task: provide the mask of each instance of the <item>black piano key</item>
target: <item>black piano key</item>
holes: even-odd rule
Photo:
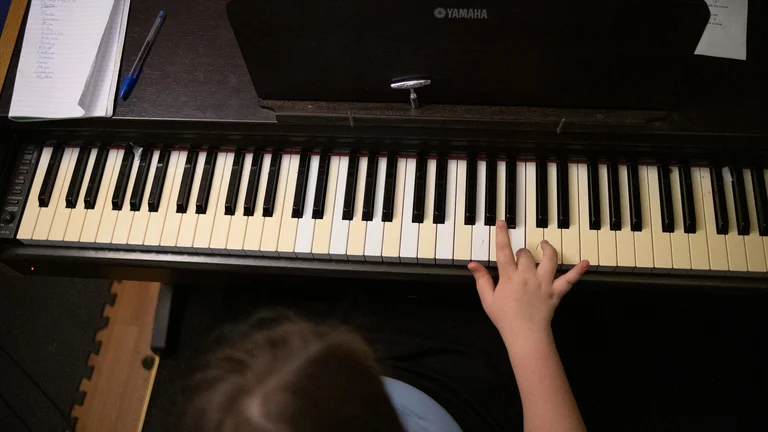
[[[631,231],[637,232],[642,231],[642,215],[640,195],[639,170],[638,164],[633,162],[628,167],[629,209],[630,227]]]
[[[438,224],[444,224],[445,220],[447,189],[448,159],[442,156],[437,159],[435,178],[435,193],[434,200],[433,223]]]
[[[684,232],[689,234],[696,233],[696,220],[694,198],[692,186],[691,170],[691,166],[679,166],[679,176],[681,196],[683,222]]]
[[[342,216],[342,219],[352,221],[354,214],[354,210],[357,182],[357,177],[359,162],[357,152],[351,152],[349,156],[347,175]]]
[[[237,201],[240,188],[244,162],[244,154],[242,150],[237,149],[234,154],[232,167],[229,182],[225,199],[225,215],[234,215],[237,207]]]
[[[129,203],[131,211],[139,211],[142,203],[150,168],[151,158],[153,151],[149,148],[144,148],[141,152],[139,163],[130,198]]]
[[[246,189],[246,193],[244,199],[244,215],[249,217],[254,215],[258,204],[256,203],[259,186],[263,160],[263,156],[262,152],[258,150],[254,150],[252,161],[249,171],[249,176]]]
[[[588,199],[589,221],[589,226],[590,230],[599,230],[601,225],[600,210],[600,204],[599,183],[598,172],[599,170],[597,161],[590,161],[587,167],[588,183]]]
[[[489,157],[486,163],[485,195],[484,225],[489,226],[494,226],[496,222],[497,180],[497,165],[495,157]]]
[[[322,219],[324,216],[324,211],[325,207],[329,173],[330,169],[331,157],[327,151],[323,151],[320,156],[318,168],[318,174],[313,204],[312,219]]]
[[[118,211],[122,210],[127,192],[129,182],[129,178],[134,161],[134,153],[132,147],[125,147],[123,156],[118,174],[118,178],[116,182],[112,197],[112,209]]]
[[[423,223],[424,219],[424,215],[426,195],[427,165],[427,158],[423,155],[418,155],[416,163],[415,183],[412,220],[413,223]]]
[[[760,236],[768,236],[768,196],[766,192],[766,186],[764,173],[761,168],[751,168],[751,176],[753,188],[753,192],[756,206],[758,229]]]
[[[149,212],[157,212],[159,208],[164,187],[169,163],[171,152],[167,148],[162,148],[159,154],[158,160],[154,174],[154,178],[152,183],[148,200],[148,208]]]
[[[672,204],[672,199],[670,175],[670,169],[668,165],[663,164],[658,166],[658,177],[661,214],[661,226],[663,232],[671,233],[674,232],[674,216]]]
[[[78,199],[85,176],[87,165],[91,150],[86,146],[82,146],[79,151],[71,179],[65,196],[66,208],[76,208]]]
[[[192,188],[198,157],[198,153],[195,149],[190,149],[187,154],[179,191],[177,198],[177,213],[186,213],[191,195]]]
[[[725,194],[724,183],[722,172],[722,167],[718,166],[710,167],[711,182],[713,197],[716,232],[721,235],[725,235],[728,234],[729,224]]]
[[[277,192],[279,175],[281,166],[282,155],[275,149],[272,154],[269,169],[262,212],[262,217],[272,217],[274,212]]]
[[[748,213],[746,191],[742,169],[737,167],[729,167],[732,179],[732,186],[734,201],[734,206],[736,221],[737,233],[740,235],[748,235],[751,227]]]
[[[214,174],[215,167],[218,156],[218,152],[214,150],[210,149],[206,152],[206,157],[201,175],[201,179],[196,200],[196,214],[205,214],[207,211]]]
[[[378,154],[372,151],[368,156],[368,160],[365,179],[365,185],[363,201],[362,216],[362,221],[372,221],[373,217],[375,201],[375,194],[377,178],[378,160]]]
[[[516,160],[508,157],[506,162],[505,179],[505,218],[508,228],[512,229],[516,227],[516,181],[517,177],[516,168]]]
[[[617,162],[611,162],[608,165],[607,175],[608,182],[609,230],[617,231],[621,230],[621,216],[619,181],[618,166]]]
[[[563,229],[568,229],[570,226],[570,201],[568,175],[568,164],[567,159],[564,158],[557,162],[557,219],[558,228]]]
[[[540,160],[536,162],[536,228],[546,228],[548,225],[548,197],[547,160]]]
[[[394,154],[389,154],[387,161],[387,165],[385,173],[384,193],[382,207],[382,222],[392,222],[394,214],[395,194],[396,190],[397,166],[398,163],[397,158]]]
[[[44,208],[49,206],[51,197],[61,164],[63,156],[65,150],[63,146],[57,145],[52,148],[51,156],[41,185],[38,197],[39,206]]]
[[[465,225],[474,225],[476,220],[476,203],[477,181],[477,161],[474,157],[470,157],[467,161],[466,171],[465,194],[465,210],[464,221]]]
[[[297,174],[297,182],[295,186],[294,200],[292,207],[292,218],[298,219],[302,217],[304,212],[304,205],[306,197],[306,192],[308,183],[310,155],[307,151],[302,151],[299,158],[299,162]]]
[[[108,157],[109,149],[103,145],[98,148],[94,163],[85,193],[84,203],[86,209],[94,209],[100,189]]]

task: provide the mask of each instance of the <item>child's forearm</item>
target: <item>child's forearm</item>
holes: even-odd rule
[[[527,339],[519,339],[513,343],[507,344],[509,356],[515,375],[522,401],[525,432],[584,432],[586,429],[567,379],[555,345],[551,330],[534,335]]]

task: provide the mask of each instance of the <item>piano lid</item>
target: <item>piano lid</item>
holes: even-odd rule
[[[228,16],[257,92],[263,99],[378,102],[408,102],[408,92],[389,88],[393,81],[416,78],[431,79],[431,85],[417,91],[423,104],[523,105],[612,108],[665,108],[673,105],[679,79],[684,79],[684,63],[691,58],[710,15],[705,2],[696,0],[623,0],[618,2],[550,0],[535,1],[465,0],[460,2],[399,0],[328,0],[320,2],[285,0],[278,3],[247,0],[232,0],[228,5]]]

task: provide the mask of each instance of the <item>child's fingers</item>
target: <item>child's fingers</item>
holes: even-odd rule
[[[553,283],[553,292],[560,298],[566,294],[571,288],[583,275],[589,267],[589,262],[585,260],[582,261],[565,274],[556,279]]]
[[[558,252],[550,243],[544,240],[540,243],[542,251],[542,258],[537,271],[540,276],[548,280],[552,280],[557,270],[557,260]]]
[[[477,290],[482,303],[485,307],[491,303],[495,287],[494,281],[488,271],[482,264],[476,262],[472,262],[467,266],[475,278]]]
[[[499,276],[504,277],[513,272],[517,269],[517,265],[514,254],[511,249],[507,225],[505,221],[499,220],[496,225],[496,260],[499,271]]]

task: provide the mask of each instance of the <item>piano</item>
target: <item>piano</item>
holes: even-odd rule
[[[692,56],[688,68],[701,71],[681,90],[673,106],[653,109],[612,107],[450,105],[425,102],[420,110],[412,110],[405,95],[401,102],[259,100],[227,20],[224,2],[211,2],[189,8],[172,2],[168,20],[131,100],[118,103],[115,118],[32,123],[0,122],[0,145],[5,153],[0,214],[0,269],[13,273],[181,281],[253,280],[259,273],[271,273],[411,279],[468,277],[466,263],[474,260],[494,266],[495,222],[505,220],[513,248],[528,247],[539,258],[538,242],[545,239],[557,247],[562,270],[586,258],[593,264],[586,278],[616,282],[641,281],[696,287],[715,286],[765,287],[768,270],[768,128],[760,98],[766,94],[760,71],[765,71],[765,33],[749,34],[750,61],[739,63]],[[151,6],[136,4],[126,39],[126,55],[137,51],[145,35],[136,23],[152,20]],[[11,72],[0,100],[0,108],[7,114],[14,77]],[[184,37],[205,21],[213,27],[199,42]],[[714,76],[729,78],[729,87],[700,91]],[[760,3],[750,18],[768,12]]]

